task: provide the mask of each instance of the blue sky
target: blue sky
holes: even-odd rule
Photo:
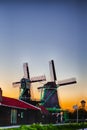
[[[32,76],[45,74],[48,80],[50,79],[49,76],[49,66],[48,64],[49,60],[54,59],[55,63],[56,71],[58,80],[60,80],[71,77],[76,77],[78,81],[78,84],[68,89],[68,87],[62,88],[61,87],[60,92],[65,92],[65,99],[67,94],[67,93],[71,93],[73,95],[74,92],[77,97],[79,96],[82,98],[87,98],[85,92],[87,89],[86,76],[87,78],[87,68],[86,70],[87,62],[87,35],[86,37],[87,31],[87,3],[85,0],[81,1],[76,0],[75,2],[74,0],[68,1],[69,0],[63,1],[54,1],[56,0],[50,1],[39,1],[39,0],[35,2],[34,0],[30,1],[24,0],[26,1],[19,1],[21,0],[15,1],[9,1],[7,2],[3,0],[4,1],[0,1],[0,62],[0,79],[1,85],[0,85],[4,90],[6,96],[6,91],[8,96],[10,95],[11,90],[14,91],[11,84],[13,81],[20,80],[20,79],[23,75],[23,73],[22,66],[24,62],[28,62],[29,63],[30,71],[30,75]],[[60,95],[62,101],[62,97],[60,93]]]

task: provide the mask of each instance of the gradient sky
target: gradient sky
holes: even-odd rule
[[[50,80],[49,65],[49,60],[54,59],[57,77],[57,80],[60,80],[72,77],[76,77],[77,81],[77,84],[68,86],[62,87],[58,89],[59,99],[60,103],[62,107],[67,109],[71,107],[76,104],[80,105],[80,102],[82,99],[87,100],[87,43],[87,2],[84,0],[68,0],[64,1],[62,0],[58,1],[54,0],[23,0],[25,1],[19,0],[14,0],[10,1],[0,0],[0,86],[3,90],[3,95],[11,97],[18,98],[19,92],[19,88],[12,88],[12,82],[20,80],[23,76],[23,66],[22,68],[24,62],[28,62],[30,71],[30,77],[41,75],[45,73],[47,80]],[[36,99],[38,91],[35,86],[39,86],[35,84],[32,88],[33,88],[34,99]],[[39,85],[42,86],[42,84]]]

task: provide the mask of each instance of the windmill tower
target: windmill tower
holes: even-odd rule
[[[52,59],[49,63],[50,73],[51,77],[51,81],[46,83],[43,87],[38,87],[39,90],[40,88],[42,92],[43,89],[43,94],[42,98],[43,102],[40,104],[42,105],[46,108],[48,109],[46,110],[53,111],[58,111],[60,108],[59,100],[57,92],[58,87],[62,86],[76,83],[76,79],[74,78],[72,78],[64,80],[57,82],[57,79],[55,69],[54,62]]]
[[[46,79],[46,77],[44,75],[31,78],[30,77],[28,65],[28,63],[24,63],[23,66],[24,73],[24,77],[18,82],[13,82],[13,86],[16,87],[19,85],[17,84],[20,84],[20,88],[19,86],[20,91],[19,99],[32,104],[35,105],[39,102],[37,101],[32,101],[31,98],[31,83],[39,82],[47,80]]]

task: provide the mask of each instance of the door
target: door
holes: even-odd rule
[[[15,109],[11,109],[11,124],[17,124],[17,110]]]

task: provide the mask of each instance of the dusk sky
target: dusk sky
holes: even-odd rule
[[[18,0],[14,0],[10,1],[0,0],[0,86],[3,91],[3,95],[10,97],[18,98],[19,94],[19,88],[12,88],[12,82],[16,81],[20,81],[23,76],[23,63],[28,61],[30,73],[31,77],[45,74],[48,82],[50,79],[49,64],[49,60],[53,59],[55,63],[56,72],[57,76],[57,80],[60,80],[73,77],[76,77],[77,81],[77,84],[66,86],[60,87],[58,90],[60,104],[63,108],[67,109],[71,107],[76,104],[80,105],[80,101],[83,99],[87,101],[87,2],[84,0],[55,0],[23,0],[25,1]],[[36,99],[38,92],[36,88],[37,84],[33,86],[34,99]],[[38,84],[41,86],[44,84]]]

